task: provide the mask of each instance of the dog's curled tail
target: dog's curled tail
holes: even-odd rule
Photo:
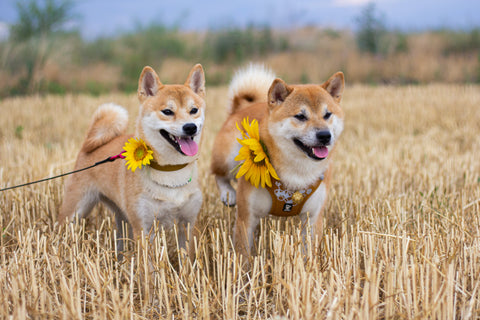
[[[87,136],[82,147],[82,151],[88,153],[107,143],[116,137],[125,133],[128,123],[128,114],[127,110],[120,106],[112,103],[107,103],[99,106],[93,115],[93,119],[87,133]]]
[[[229,107],[228,114],[232,114],[249,105],[254,103],[265,102],[267,101],[268,91],[275,78],[275,74],[263,65],[257,64],[249,64],[251,65],[237,71],[232,80],[229,87]]]

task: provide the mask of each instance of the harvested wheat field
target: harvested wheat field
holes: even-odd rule
[[[335,155],[333,184],[325,216],[326,229],[320,251],[311,241],[302,242],[301,227],[296,220],[267,220],[259,231],[258,255],[252,260],[250,272],[241,269],[242,261],[234,252],[231,239],[235,210],[221,205],[214,181],[208,171],[213,139],[225,116],[226,88],[207,88],[207,125],[199,163],[204,202],[200,215],[205,229],[201,238],[196,240],[196,260],[192,264],[185,254],[166,249],[174,246],[171,233],[158,231],[152,244],[143,241],[129,242],[123,257],[116,252],[113,215],[99,206],[87,220],[66,226],[57,225],[56,214],[63,197],[63,178],[0,193],[0,318],[111,319],[336,319],[416,318],[468,319],[480,317],[480,87],[465,85],[426,85],[422,86],[387,87],[347,86],[343,102],[346,117],[345,128]],[[78,95],[14,98],[0,100],[0,188],[70,171],[94,109],[101,103],[113,101],[128,107],[133,125],[138,103],[135,95],[112,94],[98,97]]]

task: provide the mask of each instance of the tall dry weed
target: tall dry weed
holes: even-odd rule
[[[477,158],[480,153],[480,91],[478,86],[427,85],[415,87],[385,87],[347,86],[343,103],[346,116],[345,130],[335,154],[333,185],[325,218],[327,226],[320,252],[310,240],[302,242],[301,227],[295,219],[264,221],[259,231],[258,255],[252,259],[250,272],[241,269],[242,262],[232,249],[231,230],[236,210],[222,206],[208,168],[213,139],[225,116],[226,88],[207,88],[207,125],[199,163],[204,199],[200,217],[205,230],[196,242],[196,260],[192,263],[183,253],[167,252],[172,245],[172,232],[157,230],[154,242],[129,242],[121,260],[116,249],[113,216],[100,205],[86,221],[66,226],[57,225],[56,218],[58,207],[63,197],[63,179],[0,193],[0,317],[17,319],[38,318],[73,319],[173,318],[178,319],[260,319],[285,317],[290,319],[415,318],[478,318],[480,311],[480,163]],[[137,112],[137,97],[112,94],[95,98],[81,95],[11,98],[0,101],[0,188],[57,174],[71,169],[94,109],[101,103],[112,101],[123,105],[129,110],[132,124]]]

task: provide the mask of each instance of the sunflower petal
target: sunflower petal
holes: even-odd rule
[[[256,166],[253,164],[250,168],[245,174],[245,178],[246,180],[251,182],[253,185],[253,176],[255,175],[256,171]]]
[[[270,174],[267,169],[267,172],[265,176],[265,182],[268,187],[272,187],[272,183],[271,181]]]
[[[260,139],[259,134],[259,130],[258,121],[255,119],[254,119],[251,124],[250,127],[250,137],[257,140],[258,141]]]
[[[280,180],[280,179],[277,174],[275,170],[269,161],[267,161],[269,160],[265,161],[267,168],[272,177],[276,179],[276,180]]]
[[[259,162],[263,160],[264,158],[265,160],[266,155],[263,153],[259,153],[259,155],[258,153],[254,159],[254,162]]]
[[[264,165],[263,167],[262,165],[261,170],[260,179],[260,183],[263,189],[264,187],[265,189],[265,185],[266,175],[268,175],[268,173]]]
[[[249,129],[247,129],[249,126],[249,121],[248,117],[244,118],[243,117],[242,124],[242,125],[246,132]]]
[[[257,140],[250,138],[248,139],[244,139],[240,141],[240,142],[242,145],[247,146],[251,148],[254,147],[258,147],[259,144]]]
[[[236,124],[236,127],[238,131],[240,131],[241,134],[243,139],[247,138],[247,136],[244,130],[243,130],[239,127],[238,122],[234,123]],[[239,140],[238,138],[237,140]]]
[[[243,130],[241,129],[240,128],[237,121],[236,123],[235,123],[235,124],[238,131],[242,132],[243,134]]]
[[[239,150],[239,154],[233,159],[236,161],[240,161],[245,160],[250,158],[250,151],[248,147],[243,147]]]
[[[244,175],[248,172],[250,168],[253,163],[250,161],[245,161],[242,165],[237,173],[236,177],[237,179]]]
[[[255,188],[258,188],[259,183],[260,185],[260,180],[261,172],[260,174],[261,169],[259,168],[257,168],[257,173],[256,171],[255,176],[251,177],[254,179]]]

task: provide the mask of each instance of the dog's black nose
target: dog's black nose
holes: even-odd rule
[[[329,144],[331,139],[331,135],[330,131],[326,130],[321,130],[323,131],[319,131],[316,133],[316,137],[320,144],[324,145],[328,145]]]
[[[188,135],[194,135],[197,131],[197,126],[193,123],[188,123],[183,126],[183,131]]]

